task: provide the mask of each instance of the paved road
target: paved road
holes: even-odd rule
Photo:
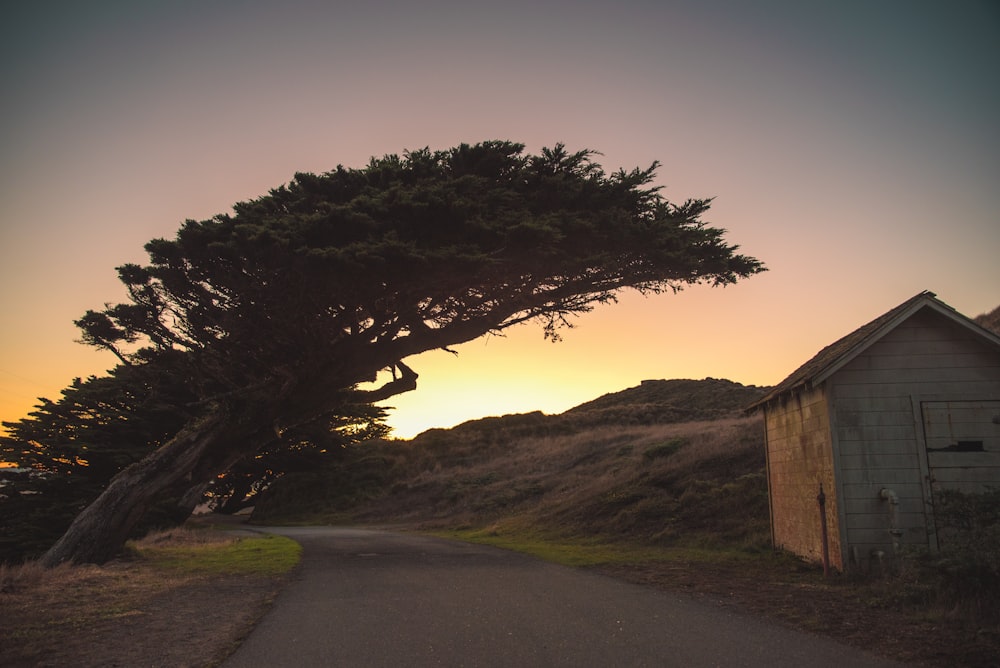
[[[266,529],[295,539],[303,545],[303,559],[294,581],[280,594],[272,609],[223,668],[328,666],[350,668],[379,667],[605,667],[795,666],[857,668],[893,665],[852,648],[688,598],[549,563],[504,550],[420,536],[350,528],[308,527]]]

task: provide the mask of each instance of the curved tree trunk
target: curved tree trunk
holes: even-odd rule
[[[116,475],[102,494],[79,514],[65,533],[39,560],[44,567],[52,567],[64,562],[81,563],[104,563],[118,554],[135,526],[145,513],[149,505],[159,494],[191,473],[210,448],[217,448],[221,443],[238,444],[240,439],[233,439],[233,427],[226,412],[219,410],[191,423],[168,442],[140,461],[133,464]],[[239,456],[247,451],[241,446]]]
[[[330,409],[332,392],[322,392],[323,387],[303,386],[294,393],[290,387],[278,392],[268,387],[245,393],[240,404],[243,410],[231,411],[218,406],[206,416],[188,424],[168,442],[115,476],[101,495],[78,515],[64,534],[39,560],[47,568],[63,563],[104,563],[119,553],[136,525],[145,514],[149,506],[161,493],[172,487],[185,489],[178,507],[192,511],[206,486],[215,476],[226,471],[240,459],[279,437],[276,431],[276,414],[289,418],[292,424],[307,423]],[[375,390],[354,392],[355,401],[375,402],[415,388],[417,374],[401,362],[396,362],[403,375]]]

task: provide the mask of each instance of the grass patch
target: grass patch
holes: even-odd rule
[[[532,555],[551,562],[569,566],[592,566],[655,559],[655,555],[645,549],[641,556],[634,551],[621,545],[582,540],[557,540],[530,534],[513,533],[500,533],[493,529],[460,529],[433,533],[438,536],[467,542],[487,545]]]
[[[664,457],[668,457],[675,453],[687,444],[687,439],[679,438],[673,438],[665,442],[655,444],[645,449],[643,454],[646,459],[651,460]]]
[[[268,535],[256,537],[235,538],[234,540],[201,544],[161,545],[145,543],[134,546],[135,553],[155,567],[191,574],[214,574],[275,576],[285,573],[295,566],[300,558],[301,546],[293,540],[281,536]]]
[[[736,549],[712,549],[684,546],[654,546],[589,537],[558,537],[520,529],[490,527],[458,529],[430,532],[436,536],[478,544],[483,544],[532,555],[547,561],[572,567],[588,567],[614,565],[636,565],[654,563],[743,563],[760,558],[760,554]]]

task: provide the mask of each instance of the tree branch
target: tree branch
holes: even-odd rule
[[[382,386],[374,390],[361,391],[357,391],[356,395],[360,401],[371,403],[375,403],[405,392],[417,389],[417,382],[418,374],[401,361],[396,361],[395,365],[400,371],[400,377],[386,383]]]

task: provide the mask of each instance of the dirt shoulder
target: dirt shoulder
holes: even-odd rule
[[[49,571],[36,567],[5,569],[0,580],[0,665],[7,667],[69,667],[150,666],[189,667],[216,666],[233,651],[263,615],[289,576],[247,575],[195,575],[155,566],[143,560],[118,560],[102,566],[61,566]],[[233,540],[220,531],[219,541]]]
[[[0,626],[5,640],[0,646],[0,666],[90,667],[105,666],[216,666],[234,650],[267,609],[286,579],[260,576],[165,577],[141,561],[118,561],[103,567],[79,567],[43,581],[0,593]],[[643,584],[686,593],[696,598],[771,618],[782,624],[833,638],[912,665],[941,666],[995,666],[1000,650],[997,634],[966,628],[941,620],[921,619],[897,610],[875,607],[863,599],[859,589],[836,578],[824,582],[813,572],[791,573],[722,565],[658,565],[601,567],[605,574]]]
[[[275,578],[236,576],[201,577],[166,583],[154,583],[139,564],[116,563],[90,572],[63,585],[45,585],[33,590],[0,594],[0,622],[5,640],[0,647],[0,665],[11,667],[30,666],[95,668],[99,666],[214,666],[231,653],[264,613],[282,584]]]
[[[711,564],[683,565],[654,564],[641,566],[611,566],[598,569],[603,573],[638,583],[673,591],[682,591],[700,599],[769,618],[786,626],[828,637],[910,665],[936,667],[996,668],[1000,654],[1000,634],[997,629],[975,629],[938,615],[930,616],[900,607],[887,607],[881,597],[874,598],[871,586],[857,586],[837,574],[825,579],[814,569],[792,572]]]

